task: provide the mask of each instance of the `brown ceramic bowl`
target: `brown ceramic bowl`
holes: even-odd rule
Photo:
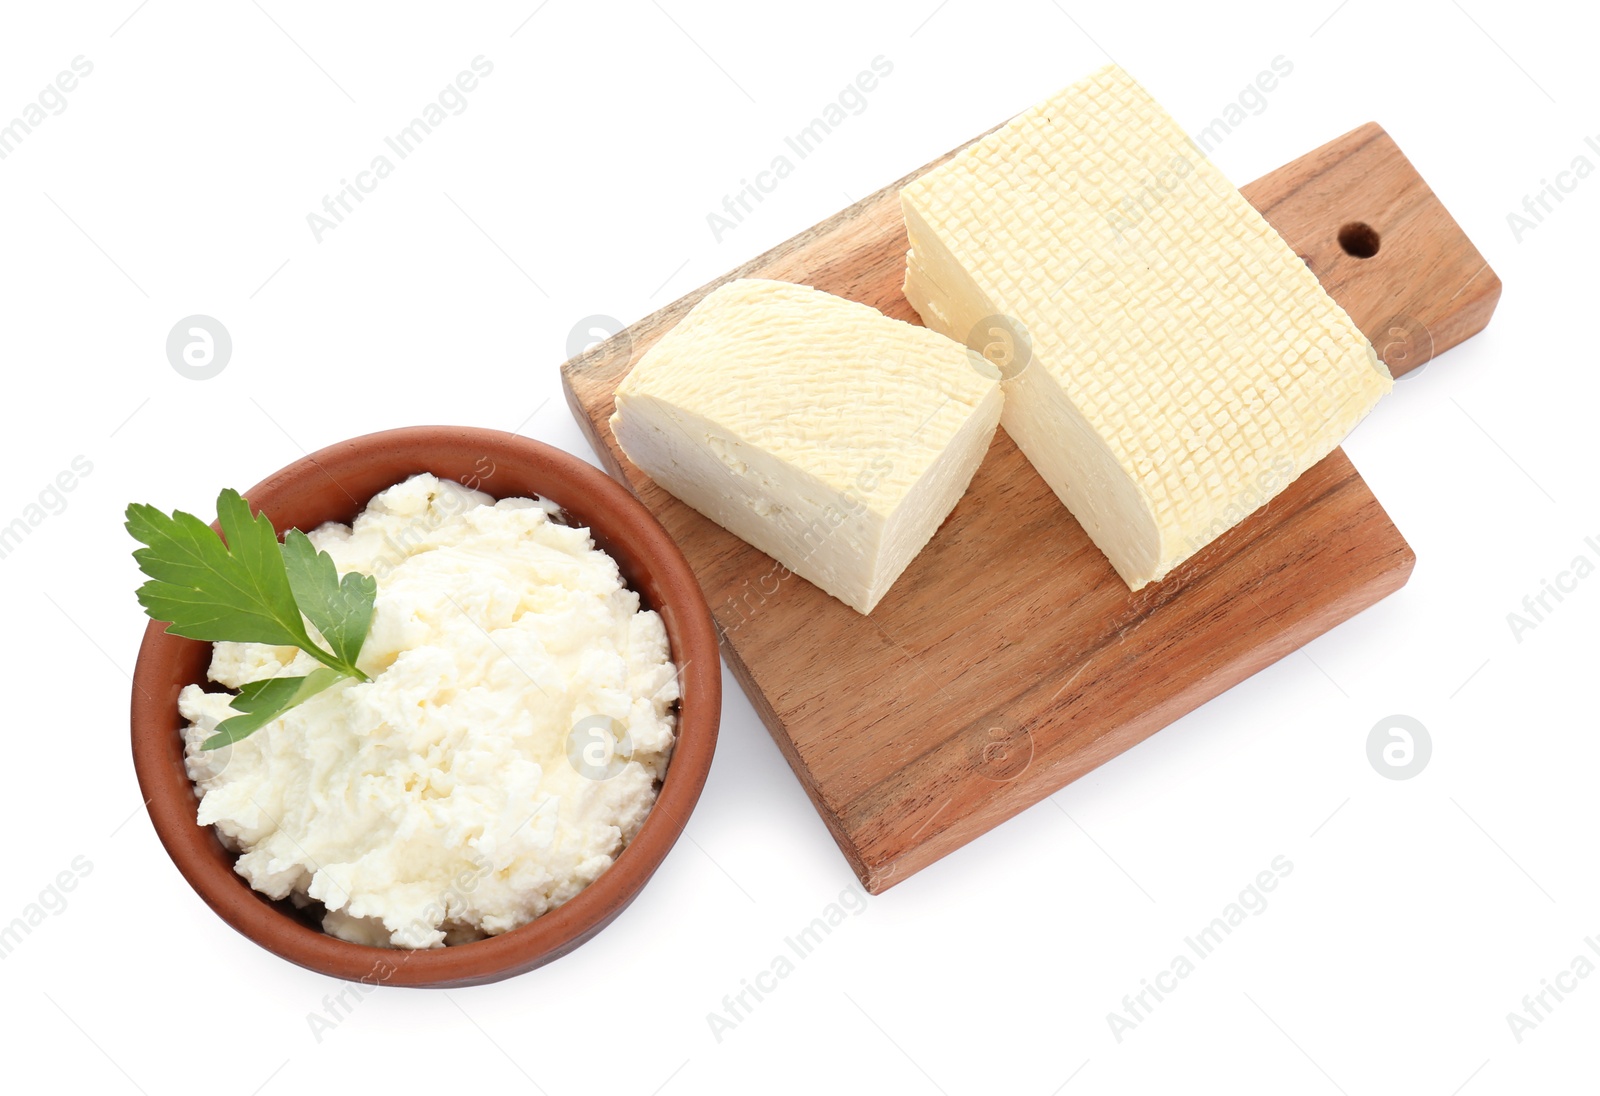
[[[454,427],[417,427],[377,433],[335,444],[290,465],[247,492],[248,500],[282,531],[353,520],[374,494],[425,470],[499,497],[543,496],[562,506],[574,524],[589,527],[597,544],[615,558],[626,581],[663,620],[683,685],[676,744],[659,796],[640,831],[611,868],[569,902],[516,930],[477,943],[413,951],[356,945],[331,936],[287,902],[273,902],[250,888],[211,828],[197,825],[198,798],[186,774],[177,697],[183,686],[204,682],[212,645],[165,634],[163,624],[152,623],[146,631],[135,670],[132,703],[132,749],[139,783],[158,837],[189,884],[225,922],[261,946],[299,965],[336,978],[394,985],[452,987],[491,982],[533,969],[579,946],[612,921],[638,894],[678,838],[708,775],[719,724],[721,679],[716,636],[704,595],[680,551],[649,512],[622,486],[595,468],[550,446],[500,431]]]

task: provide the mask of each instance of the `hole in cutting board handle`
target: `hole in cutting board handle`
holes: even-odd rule
[[[1341,227],[1338,234],[1338,241],[1342,249],[1351,256],[1364,259],[1372,257],[1378,253],[1381,240],[1379,233],[1369,225],[1363,222],[1350,222]]]

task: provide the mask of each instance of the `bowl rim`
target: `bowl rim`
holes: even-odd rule
[[[465,443],[529,470],[530,478],[561,477],[584,497],[580,516],[608,513],[636,544],[638,551],[608,547],[624,570],[650,571],[657,586],[673,593],[655,608],[663,618],[681,685],[676,740],[665,778],[640,830],[608,869],[567,902],[513,931],[468,944],[432,949],[395,949],[343,941],[278,910],[232,869],[232,852],[225,868],[216,855],[221,844],[212,827],[198,824],[196,795],[183,767],[182,721],[171,704],[176,661],[187,645],[211,645],[166,634],[164,623],[148,622],[132,679],[130,719],[134,768],[152,825],[172,861],[195,892],[227,924],[266,950],[308,969],[345,980],[388,985],[454,987],[496,981],[540,966],[579,946],[612,921],[636,897],[680,836],[708,776],[720,722],[721,674],[717,637],[703,592],[685,557],[659,522],[627,488],[587,462],[553,446],[509,432],[474,427],[414,426],[369,433],[327,446],[281,468],[244,494],[255,509],[258,497],[270,500],[313,475],[331,477],[341,464],[378,450],[403,454]],[[395,484],[416,472],[400,471]]]

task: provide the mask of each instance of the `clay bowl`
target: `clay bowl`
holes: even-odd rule
[[[198,799],[185,771],[177,697],[183,686],[204,682],[211,644],[166,635],[162,624],[151,623],[139,651],[132,696],[132,749],[138,780],[157,834],[184,878],[223,921],[262,947],[303,967],[340,979],[406,986],[456,987],[497,981],[548,963],[588,940],[619,915],[644,886],[680,835],[708,774],[719,725],[721,684],[717,642],[708,607],[685,558],[656,520],[623,486],[579,459],[544,444],[500,431],[454,427],[416,427],[371,434],[327,447],[275,473],[245,494],[279,529],[310,529],[328,520],[350,522],[374,494],[423,470],[499,497],[542,496],[560,504],[573,524],[589,527],[597,544],[615,558],[626,581],[662,617],[683,684],[677,742],[657,801],[641,829],[610,869],[566,904],[509,933],[465,945],[414,951],[366,946],[335,939],[287,902],[274,902],[249,888],[211,828],[196,824]]]

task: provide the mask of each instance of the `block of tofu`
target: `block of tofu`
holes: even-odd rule
[[[709,293],[681,322],[645,353],[618,389],[610,428],[629,460],[678,498],[862,614],[870,613],[960,499],[985,454],[998,424],[1002,400],[998,370],[965,346],[932,331],[887,317],[870,307],[793,283],[750,279],[733,281]]]
[[[905,187],[900,194],[910,242],[904,291],[927,325],[1006,363],[1004,427],[1132,589],[1154,582],[1278,493],[1336,446],[1392,386],[1391,376],[1363,335],[1286,243],[1150,96],[1122,70],[1111,65],[1039,104]]]

